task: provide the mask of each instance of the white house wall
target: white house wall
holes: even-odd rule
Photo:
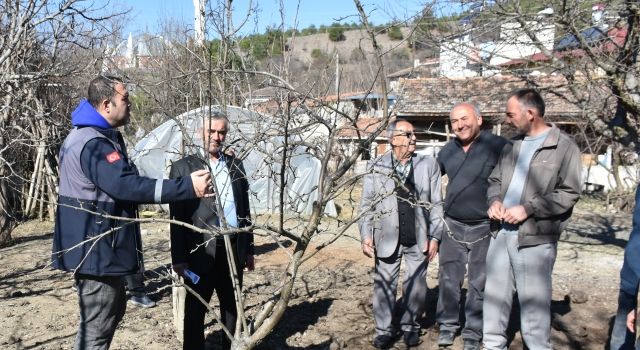
[[[506,23],[501,26],[500,40],[496,44],[493,52],[483,53],[483,55],[489,55],[491,58],[489,63],[493,65],[498,65],[516,59],[528,57],[541,51],[538,44],[542,44],[549,51],[553,50],[555,31],[555,26],[551,24],[547,25],[536,22],[527,22],[527,27],[536,40],[533,40],[521,27],[519,23]]]

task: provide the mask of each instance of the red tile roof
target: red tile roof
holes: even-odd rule
[[[504,113],[507,96],[515,89],[527,87],[534,87],[540,90],[546,105],[546,116],[567,118],[578,117],[583,112],[575,103],[575,99],[568,89],[567,81],[562,75],[542,75],[544,76],[528,77],[529,81],[525,81],[521,78],[513,76],[477,77],[456,79],[442,78],[400,79],[399,99],[396,105],[398,117],[409,117],[416,116],[437,119],[448,118],[450,110],[455,103],[470,101],[477,103],[483,115],[489,117],[501,117]]]
[[[370,117],[361,115],[356,122],[355,126],[352,124],[346,124],[341,127],[338,133],[339,138],[357,139],[359,134],[363,138],[367,137],[371,133],[375,131],[380,125],[382,121],[381,118]],[[380,138],[386,138],[383,132],[377,137]]]

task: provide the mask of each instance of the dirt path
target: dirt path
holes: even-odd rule
[[[355,226],[349,234],[318,254],[303,267],[303,275],[295,287],[295,298],[278,328],[260,345],[259,349],[368,349],[373,332],[373,321],[371,313],[372,272],[373,262],[361,254]],[[554,271],[553,309],[554,315],[553,343],[557,349],[602,349],[608,338],[612,317],[615,311],[618,286],[618,274],[622,261],[622,253],[629,231],[629,215],[602,216],[587,208],[576,211],[572,224],[562,238]],[[76,294],[71,288],[71,275],[48,269],[52,228],[50,223],[28,222],[16,230],[17,244],[0,250],[0,349],[68,349],[72,346],[78,319]],[[167,225],[143,225],[148,285],[158,306],[151,309],[141,309],[129,305],[124,319],[116,333],[111,349],[179,349],[180,345],[173,333],[171,302],[171,290],[166,280],[157,279],[158,272],[166,271],[170,259]],[[254,314],[260,302],[271,295],[281,275],[287,255],[278,245],[260,237],[257,241],[257,270],[245,275],[246,304],[249,314]],[[428,310],[422,321],[423,328],[421,349],[436,349],[437,330],[434,319],[437,290],[437,263],[428,268],[429,281]],[[214,321],[210,320],[209,348],[218,349],[215,339],[221,334]],[[522,349],[520,338],[517,333],[510,348]],[[461,340],[457,338],[452,349],[461,349]]]

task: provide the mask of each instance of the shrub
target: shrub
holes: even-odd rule
[[[344,41],[346,38],[344,35],[344,29],[342,28],[336,27],[332,27],[328,29],[329,38],[330,40],[336,42],[340,41]]]
[[[317,48],[314,48],[311,52],[311,56],[313,59],[317,59],[325,55],[321,52],[323,51]]]
[[[352,49],[350,57],[351,61],[356,62],[364,61],[366,57],[365,56],[364,52],[358,47]]]
[[[393,40],[401,40],[404,38],[401,30],[400,27],[396,26],[392,26],[387,30],[387,34],[390,39]]]

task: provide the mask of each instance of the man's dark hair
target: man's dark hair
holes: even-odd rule
[[[89,85],[87,97],[89,102],[93,107],[97,109],[99,105],[103,100],[107,99],[111,100],[115,92],[115,86],[120,83],[123,83],[123,80],[119,77],[107,75],[101,75],[91,81]]]
[[[545,111],[545,104],[540,94],[537,90],[530,88],[525,88],[516,90],[509,95],[509,99],[514,96],[523,107],[531,108],[536,109],[540,117],[544,117]]]

